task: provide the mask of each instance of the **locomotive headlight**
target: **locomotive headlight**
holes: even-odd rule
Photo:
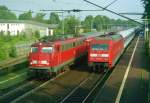
[[[30,64],[37,64],[39,62],[37,60],[33,60]]]
[[[49,64],[48,61],[44,60],[45,61],[41,61],[41,64]]]
[[[101,54],[101,57],[109,57],[109,54]]]
[[[97,54],[90,54],[91,57],[97,57]]]

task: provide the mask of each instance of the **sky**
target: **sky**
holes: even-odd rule
[[[38,12],[40,12],[41,9],[49,10],[60,9],[58,10],[70,9],[93,10],[99,10],[101,9],[90,4],[85,2],[82,0],[0,0],[0,5],[4,5],[8,7],[11,10],[23,10],[27,11],[30,10]],[[117,0],[115,3],[108,7],[108,9],[112,10],[118,13],[127,12],[134,12],[143,13],[144,11],[143,5],[141,1],[140,3],[141,0]],[[94,15],[92,16],[100,15],[104,15],[110,17],[108,18],[120,19],[124,19],[120,17],[106,11],[99,11],[95,12],[95,11],[93,12],[88,12],[70,13],[64,13],[65,16],[70,15],[74,15],[79,18],[82,19],[83,19],[88,15]],[[105,7],[106,6],[115,0],[89,0],[89,1],[101,6]],[[135,16],[124,15],[133,19],[139,19],[142,17],[133,15]],[[50,12],[45,12],[47,15],[48,18]],[[18,15],[22,12],[14,12],[17,13]]]

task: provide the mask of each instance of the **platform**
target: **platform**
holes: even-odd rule
[[[148,68],[150,68],[148,63],[150,63],[145,53],[144,44],[144,40],[145,39],[136,37],[133,41],[129,46],[114,69],[112,73],[105,83],[101,90],[98,93],[93,103],[147,103],[148,101]],[[137,43],[137,48],[136,46]],[[134,51],[135,48],[135,53]]]

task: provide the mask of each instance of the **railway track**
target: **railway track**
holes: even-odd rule
[[[15,88],[15,89],[8,92],[4,94],[0,97],[1,102],[4,103],[9,103],[18,97],[33,89],[37,87],[42,84],[43,84],[43,82],[35,81],[31,81],[27,82],[27,83],[23,85],[18,87],[19,88]]]
[[[53,103],[57,103],[61,101],[64,97],[66,95],[72,91],[75,87],[75,85],[77,85],[87,78],[90,75],[89,72],[80,71],[72,70],[71,70],[69,71],[65,73],[63,73],[62,77],[61,75],[51,80],[46,82],[31,90],[27,92],[22,95],[19,96],[12,100],[11,99],[11,103],[29,103],[27,102],[32,101],[34,103],[49,103],[49,101],[51,101]],[[37,96],[37,95],[41,94],[39,95],[44,95],[44,93],[51,96],[45,96],[43,100],[42,98]],[[76,78],[76,80],[74,79],[72,78]],[[23,90],[25,89],[23,88],[22,88]],[[47,97],[49,98],[45,98],[45,97]],[[48,94],[46,93],[49,92]],[[49,99],[51,100],[46,100]],[[66,80],[67,79],[69,80]],[[61,91],[63,92],[60,92]]]
[[[104,75],[102,74],[97,73],[93,73],[86,79],[82,82],[74,89],[59,103],[86,103],[86,102],[90,103],[92,99],[90,98],[94,97],[90,95],[93,94],[95,95],[94,91],[95,93],[98,89],[99,90],[102,85],[102,83],[106,80],[110,73],[110,71],[107,71]]]
[[[16,88],[15,89],[8,92],[0,96],[0,103],[15,103],[19,100],[21,99],[19,98],[22,98],[31,93],[34,92],[39,89],[46,85],[50,82],[54,80],[60,76],[63,74],[61,74],[56,77],[46,81],[39,81],[35,80],[29,81],[22,85]]]
[[[25,81],[27,80],[27,71],[26,73],[27,69],[28,68],[24,68],[24,69],[19,70],[15,72],[10,73],[6,75],[0,76],[0,92],[1,92],[0,96],[3,95],[3,94],[8,92],[12,90],[13,89],[14,89],[20,85],[22,85],[24,82]]]
[[[104,75],[100,74],[92,73],[88,73],[86,74],[85,75],[83,80],[83,76],[81,81],[81,79],[77,81],[75,80],[73,81],[76,81],[76,86],[72,87],[73,84],[70,82],[69,81],[65,87],[63,83],[62,85],[58,79],[65,78],[64,76],[50,81],[45,83],[30,91],[25,93],[25,94],[20,96],[12,101],[11,103],[26,103],[30,101],[30,102],[35,103],[49,103],[50,100],[53,103],[85,103],[82,101],[87,101],[90,97],[93,92],[99,88],[97,88],[102,82],[103,79],[104,81]],[[47,96],[44,96],[45,100],[38,96],[40,95],[44,95],[45,92]],[[56,81],[58,85],[59,84],[60,87],[57,88]],[[67,76],[69,75],[69,71],[66,75]],[[79,75],[82,73],[80,71],[80,73]],[[69,86],[70,84],[71,86],[71,87]],[[74,74],[75,76],[75,73]],[[80,78],[79,76],[78,77]],[[47,97],[49,98],[46,98]]]
[[[96,84],[96,80],[97,82],[101,77],[102,75],[97,74],[93,73],[89,76],[89,77],[82,82],[74,89],[59,103],[82,103],[82,102],[86,96],[90,91],[90,89]]]

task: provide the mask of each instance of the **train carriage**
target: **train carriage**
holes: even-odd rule
[[[135,35],[135,29],[137,28],[130,28],[132,29],[124,30],[117,33],[123,36],[122,37],[124,38],[124,47],[125,49],[134,37]]]

